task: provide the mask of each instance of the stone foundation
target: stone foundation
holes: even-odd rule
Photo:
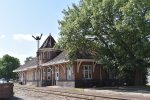
[[[66,81],[56,81],[56,86],[69,87],[75,87],[75,81],[68,81],[64,80]]]

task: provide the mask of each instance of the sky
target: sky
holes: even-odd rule
[[[9,55],[17,58],[20,60],[21,64],[23,64],[25,60],[25,58],[30,56],[35,57],[36,55],[37,47],[37,43],[32,37],[32,35],[36,36],[41,34],[42,33],[43,35],[40,44],[42,44],[42,43],[50,33],[55,38],[56,42],[59,37],[59,31],[58,26],[59,28],[58,20],[61,20],[63,17],[62,10],[68,8],[68,6],[71,7],[72,3],[74,3],[78,4],[80,0],[0,0],[0,58],[2,58],[4,54],[9,54]]]

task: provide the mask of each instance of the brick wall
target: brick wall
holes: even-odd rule
[[[59,66],[59,80],[66,80],[66,64],[62,64],[60,65]]]
[[[102,65],[98,64],[95,66],[94,72],[92,67],[92,79],[100,79],[102,77],[103,79],[105,77],[105,73],[103,68]],[[92,65],[93,67],[93,62],[82,62],[79,69],[79,72],[77,72],[77,62],[74,62],[74,68],[75,78],[76,80],[80,80],[83,79],[83,65]],[[100,69],[102,73],[102,75],[100,78]]]
[[[14,95],[13,90],[13,83],[3,83],[5,84],[0,84],[0,99],[3,98],[8,98],[13,97],[13,93]]]

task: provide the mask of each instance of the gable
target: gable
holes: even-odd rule
[[[51,33],[44,42],[40,48],[40,49],[45,48],[53,48],[56,42],[52,36],[51,37]]]

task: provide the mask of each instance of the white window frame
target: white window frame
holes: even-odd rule
[[[83,79],[92,79],[92,65],[83,65]],[[87,75],[86,76],[86,74],[87,74]]]

